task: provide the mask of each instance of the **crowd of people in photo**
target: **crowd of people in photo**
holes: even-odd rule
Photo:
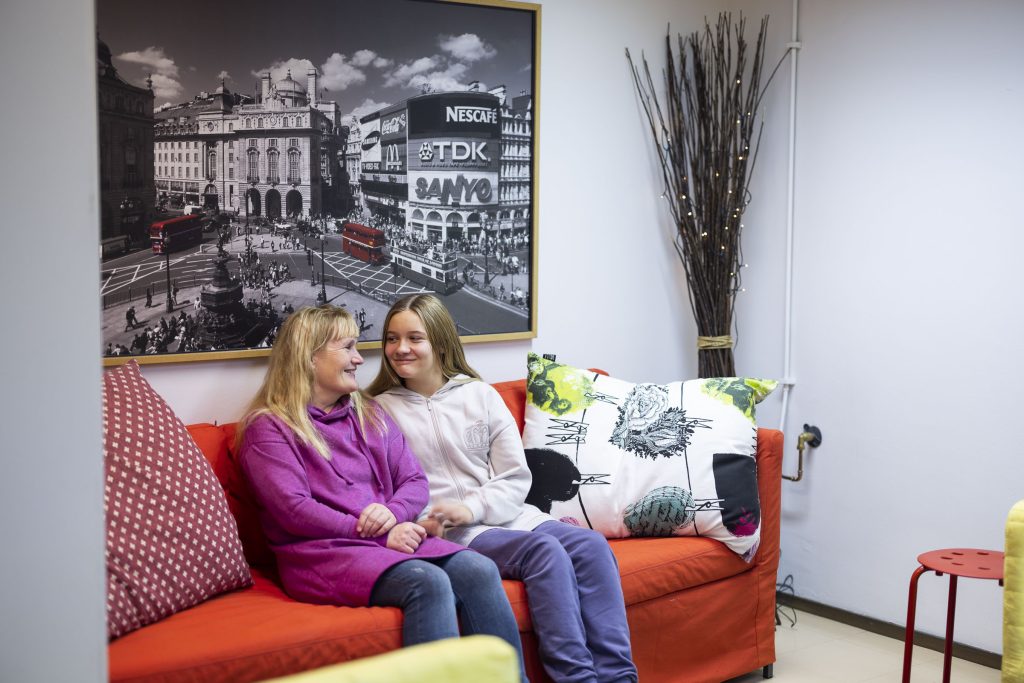
[[[459,272],[463,284],[499,301],[520,307],[528,306],[528,296],[522,286],[484,281],[479,256],[490,260],[487,273],[490,280],[499,275],[520,275],[526,273],[526,264],[517,254],[529,248],[529,235],[525,233],[494,235],[481,232],[440,241],[409,230],[405,225],[377,215],[367,217],[357,210],[342,219],[319,215],[292,217],[286,222],[261,216],[249,216],[247,225],[236,211],[222,213],[214,217],[219,228],[218,251],[223,254],[234,237],[248,237],[246,248],[235,253],[238,264],[236,276],[251,296],[244,302],[247,313],[260,319],[272,321],[272,331],[295,309],[290,303],[283,303],[277,311],[272,303],[274,288],[295,279],[289,265],[266,257],[266,251],[299,251],[305,253],[307,265],[311,266],[312,285],[319,285],[318,274],[312,267],[315,249],[307,245],[308,238],[321,239],[326,235],[340,233],[343,220],[358,222],[382,230],[389,246],[411,252],[436,262],[450,262],[462,257],[464,265]],[[107,343],[106,352],[108,356],[213,350],[208,343],[205,348],[198,334],[209,315],[196,295],[192,314],[182,310],[153,324],[139,321],[136,306],[131,304],[125,312],[125,332],[136,332],[129,343]],[[152,288],[146,288],[145,308],[156,307]],[[361,310],[356,322],[362,330],[369,327],[365,320],[365,310]],[[273,343],[273,331],[259,344],[266,347]],[[172,302],[177,305],[178,286],[174,286]]]
[[[158,322],[139,321],[134,305],[129,307],[125,315],[125,331],[136,333],[128,344],[108,342],[105,351],[105,356],[137,355],[222,350],[215,341],[204,340],[202,332],[214,314],[204,308],[198,295],[194,301],[191,314],[183,307],[175,314],[160,317]],[[260,299],[248,298],[243,305],[249,319],[269,322],[269,332],[257,343],[257,348],[268,348],[272,345],[281,321],[296,310],[290,302],[283,303],[278,312],[268,296]],[[236,327],[239,318],[233,313],[229,313],[218,323],[230,328]]]
[[[156,354],[170,352],[171,345],[176,343],[175,352],[183,352],[201,350],[202,346],[200,335],[203,320],[202,311],[193,315],[186,313],[185,309],[180,309],[177,315],[161,316],[158,323],[146,324],[142,330],[138,331],[127,345],[108,343],[105,352],[107,356]],[[126,313],[126,331],[135,331],[144,324],[137,319],[133,305]]]
[[[518,256],[513,252],[521,250],[522,246],[515,246],[516,242],[520,241],[518,237],[504,237],[500,238],[487,238],[478,242],[463,240],[460,244],[459,253],[469,255],[483,255],[497,262],[496,271],[500,269],[500,275],[516,275],[521,274],[521,262]]]
[[[492,257],[505,258],[511,257],[514,252],[525,250],[529,244],[528,238],[524,233],[497,237],[487,236],[481,239],[461,239],[457,241],[457,249],[459,253],[464,254],[487,255]]]
[[[239,277],[244,287],[258,291],[268,293],[273,288],[291,280],[295,279],[290,270],[289,264],[282,264],[272,261],[266,266],[260,261],[258,253],[253,252],[254,257],[251,264],[246,264],[246,259],[239,253],[239,259],[243,266],[240,270]]]
[[[441,245],[430,241],[414,234],[404,233],[388,240],[389,247],[408,251],[424,257],[429,260],[442,263],[455,260],[458,255],[457,251],[451,248],[450,244]]]

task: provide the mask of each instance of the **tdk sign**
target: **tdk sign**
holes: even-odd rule
[[[461,106],[448,106],[446,109],[446,122],[460,122],[483,123],[497,124],[497,112],[495,108],[487,107]]]
[[[473,142],[449,141],[438,141],[428,142],[424,141],[421,145],[419,151],[419,159],[426,163],[434,161],[440,162],[451,161],[477,161],[490,162],[489,158],[485,152],[487,141]]]

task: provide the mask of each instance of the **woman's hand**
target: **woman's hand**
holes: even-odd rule
[[[473,522],[474,518],[473,514],[469,508],[461,503],[449,502],[442,502],[432,506],[428,517],[444,525],[453,526],[462,526],[467,525]]]
[[[394,514],[386,507],[378,503],[372,503],[361,511],[357,524],[357,531],[362,538],[375,537],[388,532],[395,526],[397,520]]]
[[[413,522],[403,522],[392,527],[388,534],[387,543],[387,547],[394,550],[410,554],[414,553],[427,535],[426,530],[421,526]]]

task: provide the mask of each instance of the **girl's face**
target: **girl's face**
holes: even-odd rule
[[[313,404],[321,408],[332,406],[340,397],[358,391],[358,382],[356,378],[356,369],[364,362],[356,347],[357,339],[350,337],[330,341],[312,356],[313,370]]]
[[[407,309],[392,316],[386,333],[384,353],[394,372],[404,380],[409,388],[415,391],[425,390],[431,394],[444,383],[443,372],[435,359],[434,351],[421,320],[417,314]]]

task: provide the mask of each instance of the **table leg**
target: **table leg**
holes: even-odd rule
[[[949,580],[950,578],[945,640],[943,666],[943,683],[949,683],[950,679],[955,615],[955,610],[957,586],[957,576],[950,573]]]
[[[910,675],[914,636],[914,629],[916,614],[917,588],[920,576],[928,570],[923,566],[919,566],[913,573],[910,581],[908,603],[906,632],[902,683],[910,683]]]

